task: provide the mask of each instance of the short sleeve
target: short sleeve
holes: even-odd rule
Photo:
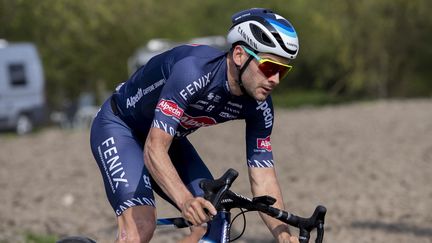
[[[206,73],[199,61],[192,57],[187,57],[174,64],[169,74],[169,76],[159,98],[155,109],[155,113],[152,124],[152,127],[160,128],[172,136],[174,136],[181,121],[183,115],[188,106],[194,102],[198,96],[203,86],[207,85],[210,79],[210,72]]]
[[[251,103],[246,112],[246,143],[247,163],[249,167],[273,167],[274,163],[271,142],[271,135],[274,119],[274,111],[272,102],[270,96],[264,101]]]

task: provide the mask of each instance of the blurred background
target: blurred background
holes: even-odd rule
[[[272,142],[279,177],[288,210],[307,217],[319,203],[328,207],[326,242],[366,243],[373,242],[432,242],[432,139],[432,50],[432,1],[428,0],[344,0],[273,0],[263,1],[193,0],[185,1],[163,0],[0,0],[0,130],[5,132],[0,133],[0,242],[53,242],[60,237],[70,235],[86,235],[101,242],[112,242],[116,233],[115,217],[105,195],[100,173],[89,149],[89,125],[100,104],[139,66],[146,63],[152,56],[181,43],[201,43],[228,50],[225,39],[232,13],[252,7],[269,8],[286,17],[294,26],[300,39],[300,51],[291,72],[275,91],[273,98],[277,107]],[[200,130],[189,137],[214,175],[218,176],[231,167],[240,171],[240,176],[234,187],[237,192],[250,196],[244,153],[244,124],[240,120]],[[240,242],[273,242],[272,237],[256,214],[248,217],[247,231]],[[186,231],[161,230],[156,232],[154,242],[174,242],[182,237]],[[179,214],[169,205],[158,199],[158,212],[160,217],[173,217]],[[242,223],[238,223],[233,234],[240,232]]]
[[[77,112],[82,116],[77,123],[86,123],[86,116],[94,110],[82,108],[101,103],[117,84],[127,79],[137,64],[141,64],[154,54],[170,48],[176,44],[190,42],[212,43],[222,49],[227,49],[222,40],[213,38],[224,38],[230,25],[230,18],[233,13],[253,6],[273,9],[291,21],[298,33],[300,40],[300,53],[289,76],[282,82],[275,95],[276,106],[295,106],[307,104],[327,104],[361,99],[425,97],[430,97],[432,93],[432,69],[428,66],[432,61],[432,16],[428,13],[432,4],[429,0],[406,1],[402,0],[362,1],[350,1],[332,0],[324,2],[316,0],[264,1],[231,1],[209,0],[204,2],[193,0],[180,4],[172,0],[78,1],[52,0],[0,0],[0,50],[17,43],[26,42],[36,47],[43,71],[43,93],[44,101],[51,121],[61,121],[66,128]],[[20,76],[20,66],[14,68],[8,70]],[[190,40],[201,37],[213,37],[211,40]],[[24,75],[31,76],[35,74],[30,72]],[[22,122],[25,131],[25,118]]]

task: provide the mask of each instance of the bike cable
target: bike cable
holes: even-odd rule
[[[232,242],[239,239],[244,234],[246,227],[246,222],[245,213],[250,212],[247,210],[244,211],[242,208],[239,208],[241,212],[236,215],[231,221],[231,224],[232,226],[234,222],[238,216],[242,215],[243,219],[243,228],[240,234],[233,239],[231,240],[230,238],[230,242]]]

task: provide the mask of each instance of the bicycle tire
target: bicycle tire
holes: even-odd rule
[[[58,243],[95,243],[97,242],[89,238],[81,236],[70,236],[61,239],[55,242]]]

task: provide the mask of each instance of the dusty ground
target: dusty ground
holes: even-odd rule
[[[421,243],[432,242],[432,100],[416,100],[412,101],[386,101],[320,108],[309,108],[294,110],[277,110],[274,132],[272,139],[278,173],[288,209],[302,216],[308,216],[317,204],[324,204],[328,210],[325,242],[414,242]],[[39,234],[72,235],[80,234],[89,236],[101,242],[109,242],[115,235],[114,215],[105,197],[101,178],[88,146],[88,131],[65,131],[49,129],[24,138],[0,134],[0,242],[23,242],[24,231]],[[200,130],[190,137],[216,177],[230,167],[237,169],[241,174],[233,189],[250,196],[244,159],[243,122],[239,121]],[[255,214],[249,214],[247,232],[240,242],[272,242],[271,236]],[[161,229],[156,232],[154,242],[172,242],[186,232]],[[159,200],[159,216],[178,216],[171,207]]]

